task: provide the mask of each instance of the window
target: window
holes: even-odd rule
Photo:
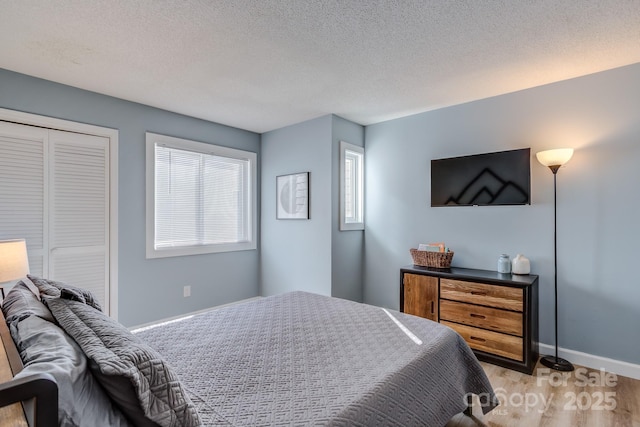
[[[340,230],[364,230],[364,225],[364,148],[342,141],[340,141]]]
[[[249,152],[149,133],[146,135],[147,155],[147,258],[151,258],[256,249],[256,154]]]

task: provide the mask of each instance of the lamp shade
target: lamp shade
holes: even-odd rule
[[[29,272],[26,243],[24,239],[19,240],[10,240],[0,241],[0,283],[11,281],[25,277]]]
[[[563,149],[555,149],[543,151],[536,153],[536,156],[539,162],[543,165],[549,167],[555,166],[559,167],[567,163],[571,158],[573,154],[574,150],[570,148],[565,148]]]

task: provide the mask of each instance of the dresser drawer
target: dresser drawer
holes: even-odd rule
[[[441,320],[441,323],[452,328],[461,335],[472,349],[481,351],[519,361],[523,361],[523,339],[521,338],[496,332],[489,331],[482,329]]]
[[[523,310],[523,290],[519,288],[492,285],[473,282],[461,281],[445,278],[440,278],[440,298],[445,299],[476,304],[522,312]]]
[[[440,315],[441,319],[478,327],[504,333],[521,336],[523,335],[523,317],[522,313],[492,308],[470,304],[446,300],[442,300],[440,304]]]

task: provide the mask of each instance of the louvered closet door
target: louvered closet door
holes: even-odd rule
[[[49,278],[75,284],[91,291],[96,297],[108,313],[108,258],[109,250],[108,243],[109,229],[108,218],[109,182],[108,178],[109,142],[108,138],[58,131],[50,131],[49,149],[50,161],[49,217],[50,235]]]
[[[46,276],[48,266],[44,255],[48,244],[47,238],[48,226],[45,221],[47,214],[45,199],[47,181],[44,176],[47,172],[46,161],[46,150],[48,138],[48,130],[40,128],[0,122],[0,240],[25,238],[27,244],[30,272],[37,276]]]
[[[110,313],[109,292],[109,138],[46,129],[4,122],[0,122],[0,239],[26,238],[31,274],[65,282],[93,291],[106,313]]]

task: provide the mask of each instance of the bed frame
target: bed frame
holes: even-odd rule
[[[0,347],[0,425],[9,425],[19,427],[53,427],[58,425],[58,390],[56,381],[50,374],[44,373],[31,375],[18,379],[14,379],[15,375],[24,368],[18,351],[12,338],[2,311],[0,309],[0,339],[2,343]]]

